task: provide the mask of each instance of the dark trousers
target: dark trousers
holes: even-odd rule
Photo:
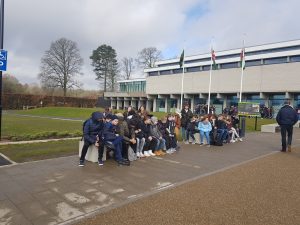
[[[118,161],[122,161],[123,157],[122,159],[122,146],[123,138],[120,136],[119,136],[114,140],[112,142],[113,144],[115,149],[114,150],[115,160]]]
[[[148,151],[150,150],[154,151],[156,147],[157,143],[157,140],[154,138],[153,137],[151,141],[147,138],[145,143],[144,150],[144,151]]]
[[[169,136],[169,135],[164,137],[164,138],[166,141],[166,148],[168,149],[172,148],[176,148],[177,146],[177,141],[176,136],[174,133],[173,136]]]
[[[293,125],[282,125],[280,126],[281,128],[281,136],[282,146],[282,150],[286,150],[287,144],[291,146],[292,141],[293,127]],[[287,135],[287,143],[286,142],[286,133]]]
[[[195,141],[194,132],[189,130],[187,130],[186,133],[186,141],[189,141],[189,137],[191,137],[193,141]]]
[[[85,160],[85,157],[87,153],[89,146],[93,144],[87,143],[89,142],[84,142],[84,143],[81,154],[80,160],[83,161]],[[104,148],[103,144],[100,143],[100,146],[98,148],[98,160],[102,160],[103,156]]]

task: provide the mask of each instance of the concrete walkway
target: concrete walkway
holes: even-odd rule
[[[201,147],[197,145],[183,145],[180,152],[162,157],[154,157],[136,161],[129,167],[119,167],[111,160],[105,163],[101,168],[97,164],[89,163],[83,168],[78,167],[78,157],[74,156],[21,164],[0,168],[0,224],[69,224],[91,216],[148,196],[221,171],[241,165],[246,162],[260,158],[267,155],[274,154],[280,149],[280,141],[279,134],[257,133],[249,133],[243,142],[229,144],[222,147]],[[294,143],[300,145],[300,130],[295,130]],[[176,208],[180,201],[171,207]],[[226,180],[223,185],[227,185]]]

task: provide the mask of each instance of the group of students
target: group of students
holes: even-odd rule
[[[200,145],[204,145],[204,138],[205,136],[207,146],[210,147],[211,144],[220,146],[224,143],[232,143],[238,141],[242,141],[242,139],[239,135],[239,128],[238,130],[239,120],[237,114],[227,115],[219,115],[218,117],[213,114],[200,116],[193,114],[188,105],[185,105],[183,110],[180,112],[181,122],[182,136],[186,144],[190,143],[194,144],[196,143],[195,134],[200,132]]]
[[[105,147],[109,149],[113,150],[115,159],[119,165],[130,165],[130,160],[128,159],[129,151],[132,150],[134,155],[133,159],[155,156],[162,156],[166,154],[171,154],[179,150],[178,141],[181,137],[186,144],[190,143],[195,144],[195,134],[200,133],[200,145],[204,145],[204,137],[206,140],[206,144],[209,148],[211,144],[220,146],[228,142],[242,141],[238,133],[238,126],[239,120],[236,115],[219,115],[217,118],[214,114],[200,116],[194,115],[190,109],[187,103],[182,110],[173,114],[169,114],[160,119],[147,112],[142,105],[137,112],[130,105],[124,113],[113,114],[111,110],[107,109],[104,113],[98,112],[94,112],[90,118],[84,122],[83,133],[84,144],[82,149],[79,166],[84,166],[85,156],[90,145],[95,145],[98,149],[98,164],[103,166],[103,153]]]
[[[95,145],[98,149],[98,165],[103,165],[102,159],[105,146],[109,149],[113,150],[115,159],[119,165],[130,165],[130,161],[128,158],[128,153],[129,149],[132,149],[136,158],[141,158],[153,156],[161,156],[167,154],[171,154],[178,150],[176,130],[176,119],[175,115],[170,114],[159,121],[156,117],[148,113],[142,105],[137,112],[130,106],[125,113],[112,114],[109,110],[103,113],[99,112],[94,112],[90,118],[84,122],[83,133],[84,144],[82,149],[79,166],[84,166],[85,156],[90,145]]]

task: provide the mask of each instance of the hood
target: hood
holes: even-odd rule
[[[92,120],[94,121],[98,121],[99,119],[103,119],[104,117],[102,113],[98,112],[93,112],[92,115]]]

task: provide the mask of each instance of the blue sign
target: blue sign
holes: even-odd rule
[[[5,50],[0,50],[0,71],[6,71],[7,63],[7,51]]]

